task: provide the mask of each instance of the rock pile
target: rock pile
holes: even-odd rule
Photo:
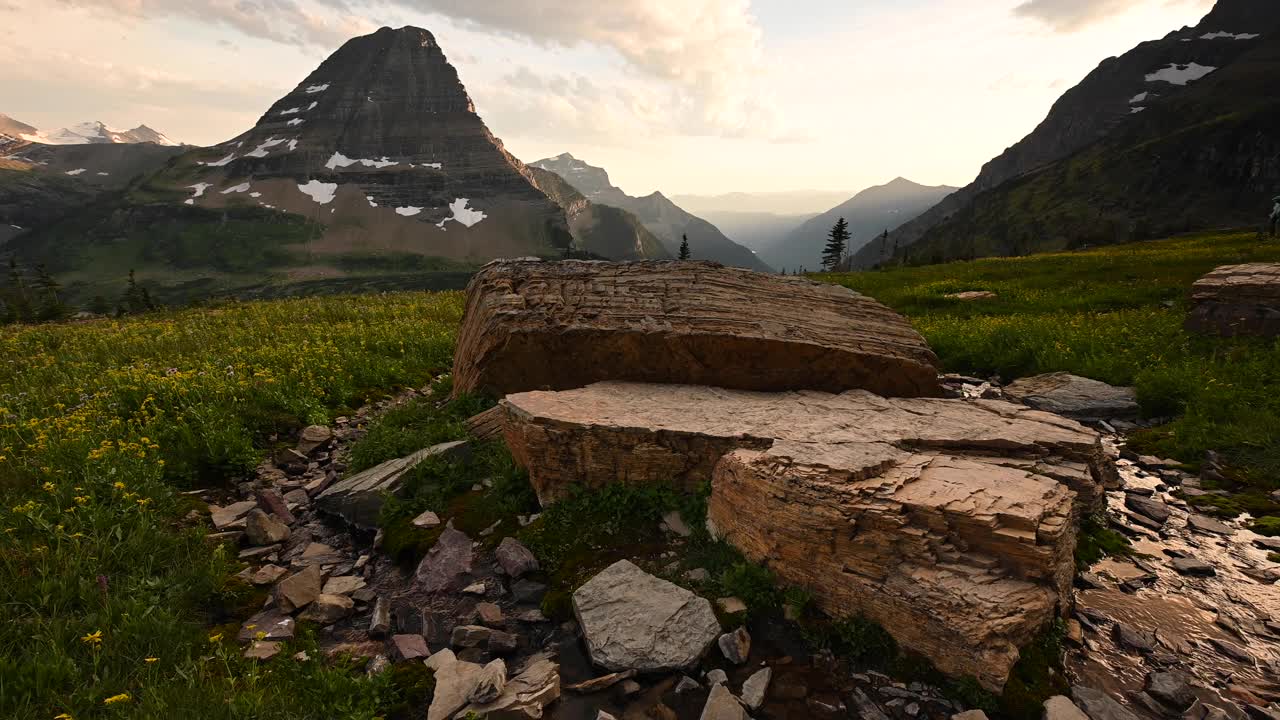
[[[504,393],[504,438],[545,505],[581,487],[674,481],[687,490],[711,482],[710,525],[748,557],[769,566],[783,581],[812,591],[819,606],[835,616],[864,615],[883,624],[904,647],[923,654],[948,674],[975,676],[988,689],[1001,689],[1023,643],[1069,605],[1077,518],[1102,507],[1106,487],[1116,483],[1115,466],[1096,433],[1073,421],[1005,402],[944,400],[933,353],[903,318],[874,301],[839,287],[694,263],[549,263],[517,261],[492,263],[471,282],[454,370],[455,389]]]
[[[1250,335],[1269,337],[1280,336],[1280,263],[1256,263],[1219,267],[1196,282],[1192,290],[1192,307],[1186,322],[1187,330],[1225,336]]]

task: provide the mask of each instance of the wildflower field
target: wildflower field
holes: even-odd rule
[[[1228,264],[1280,261],[1280,242],[1260,240],[1254,233],[1194,236],[1072,252],[817,276],[873,296],[907,315],[934,348],[947,371],[1000,376],[1006,381],[1042,372],[1067,371],[1115,384],[1135,385],[1146,417],[1172,419],[1166,425],[1141,433],[1134,442],[1141,450],[1198,466],[1208,450],[1222,451],[1242,485],[1268,489],[1280,487],[1280,349],[1276,341],[1198,337],[1182,330],[1193,282],[1213,268]],[[967,302],[945,297],[954,293],[985,290],[996,293],[998,298]]]
[[[240,568],[234,556],[205,543],[205,522],[183,520],[198,504],[181,491],[222,486],[255,465],[272,436],[312,423],[326,423],[367,399],[406,386],[419,386],[448,367],[463,303],[459,293],[405,293],[393,295],[274,301],[71,324],[0,328],[0,669],[0,718],[375,718],[394,692],[387,683],[316,661],[255,666],[241,659],[230,623],[263,598],[232,578]]]

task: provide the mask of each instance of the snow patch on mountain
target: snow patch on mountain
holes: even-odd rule
[[[301,119],[294,119],[287,122],[287,125],[292,126],[302,125],[305,121]]]
[[[326,164],[326,168],[332,170],[349,167],[358,164],[368,167],[379,169],[395,166],[400,163],[396,161],[390,161],[385,155],[381,160],[365,159],[358,159],[348,158],[340,152],[335,152]]]
[[[1223,31],[1218,32],[1208,33],[1199,37],[1204,40],[1225,39],[1230,39],[1240,41],[1254,40],[1262,35],[1255,33],[1243,33],[1235,34]]]
[[[190,205],[195,205],[195,199],[202,197],[209,188],[213,185],[209,183],[199,183],[188,187],[190,189],[195,191],[191,199],[186,199],[185,204]]]
[[[338,186],[336,183],[323,183],[316,180],[312,180],[307,183],[298,185],[299,190],[310,197],[317,203],[322,205],[330,203],[334,200]]]
[[[1145,101],[1150,95],[1150,93],[1144,92],[1137,95],[1130,99],[1130,104],[1136,104]]]
[[[226,195],[236,193],[243,193],[248,192],[250,188],[250,182],[246,182],[244,183],[230,187],[222,191],[221,194]]]
[[[269,149],[270,149],[285,143],[286,139],[272,137],[261,144],[254,150],[246,154],[246,157],[254,157],[263,158],[267,157]]]
[[[483,220],[487,217],[485,213],[476,209],[468,208],[469,199],[465,198],[459,198],[449,205],[452,215],[446,218],[436,225],[443,230],[447,222],[451,220],[454,220],[467,227],[471,227]]]
[[[399,215],[406,217],[411,217],[420,214],[424,208],[411,206],[404,207],[399,207],[394,210]]]
[[[1202,78],[1215,71],[1216,67],[1200,65],[1194,62],[1187,65],[1171,64],[1167,67],[1145,76],[1146,82],[1166,82],[1176,85],[1186,85]]]
[[[233,161],[237,156],[233,153],[220,160],[215,162],[201,162],[197,164],[209,167],[224,167]]]
[[[306,88],[305,91],[308,94],[313,94],[325,91],[331,86],[327,83],[320,85],[313,85]]]
[[[78,176],[86,172],[86,168],[80,168],[74,170],[68,171],[67,170],[65,174],[69,176]]]

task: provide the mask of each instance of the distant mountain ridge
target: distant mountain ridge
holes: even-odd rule
[[[704,218],[714,214],[745,213],[764,213],[783,216],[814,216],[844,201],[850,196],[850,192],[822,190],[796,190],[792,191],[736,192],[715,195],[682,194],[671,197],[672,201],[694,214]]]
[[[630,196],[612,184],[606,170],[589,164],[566,152],[556,157],[535,161],[531,166],[555,173],[593,202],[625,210],[633,214],[660,240],[670,255],[677,256],[683,236],[687,235],[694,259],[711,260],[725,265],[769,272],[773,270],[750,250],[732,241],[712,224],[687,212],[658,192],[639,198]]]
[[[482,263],[502,257],[587,255],[612,259],[668,258],[668,252],[626,211],[600,207],[547,179],[510,154],[476,114],[471,98],[432,34],[420,28],[384,29],[346,42],[295,88],[271,105],[251,129],[214,147],[183,150],[118,188],[110,188],[82,211],[9,239],[0,249],[70,278],[68,290],[83,294],[135,267],[141,279],[209,294],[277,294],[280,287],[314,283],[343,288],[363,278],[393,278],[393,287],[422,287],[430,273],[450,274],[451,284]],[[136,148],[171,149],[149,144],[93,143],[61,146],[32,144],[19,151],[22,168],[4,171],[88,182],[117,176],[92,164],[103,152]],[[22,183],[22,175],[0,175],[0,209],[6,206],[5,188]]]
[[[175,147],[180,145],[162,133],[142,124],[131,130],[115,130],[98,121],[86,122],[48,132],[43,131],[6,115],[0,113],[0,133],[29,142],[51,145],[125,144],[153,143],[158,145]]]
[[[948,186],[925,186],[900,177],[885,184],[865,189],[844,202],[809,220],[760,251],[765,260],[776,267],[792,270],[803,268],[813,271],[820,267],[820,259],[832,226],[842,217],[848,222],[851,235],[848,252],[854,253],[868,244],[879,240],[885,230],[893,230],[908,222],[956,189]]]
[[[952,194],[914,220],[891,234],[885,249],[877,245],[866,246],[854,258],[855,267],[872,267],[891,257],[895,245],[903,253],[943,221],[968,207],[979,195],[1021,175],[1043,168],[1106,137],[1110,132],[1150,106],[1198,81],[1204,72],[1221,69],[1256,46],[1262,36],[1280,27],[1280,4],[1271,0],[1220,0],[1197,26],[1172,32],[1161,39],[1145,42],[1119,57],[1108,58],[1054,104],[1044,121],[1030,134],[985,165],[974,182]]]

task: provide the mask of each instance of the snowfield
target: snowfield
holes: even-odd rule
[[[471,227],[488,217],[483,212],[475,209],[468,208],[469,199],[463,198],[459,198],[449,205],[452,215],[438,223],[437,227],[444,229],[447,222],[453,220],[467,227]]]
[[[1171,64],[1167,67],[1145,76],[1146,82],[1167,82],[1171,84],[1183,86],[1200,79],[1215,71],[1217,67],[1205,66],[1193,62],[1186,65]]]
[[[314,180],[312,180],[307,183],[298,185],[299,190],[310,197],[317,203],[322,205],[327,204],[333,201],[339,186],[335,183],[324,183]]]

